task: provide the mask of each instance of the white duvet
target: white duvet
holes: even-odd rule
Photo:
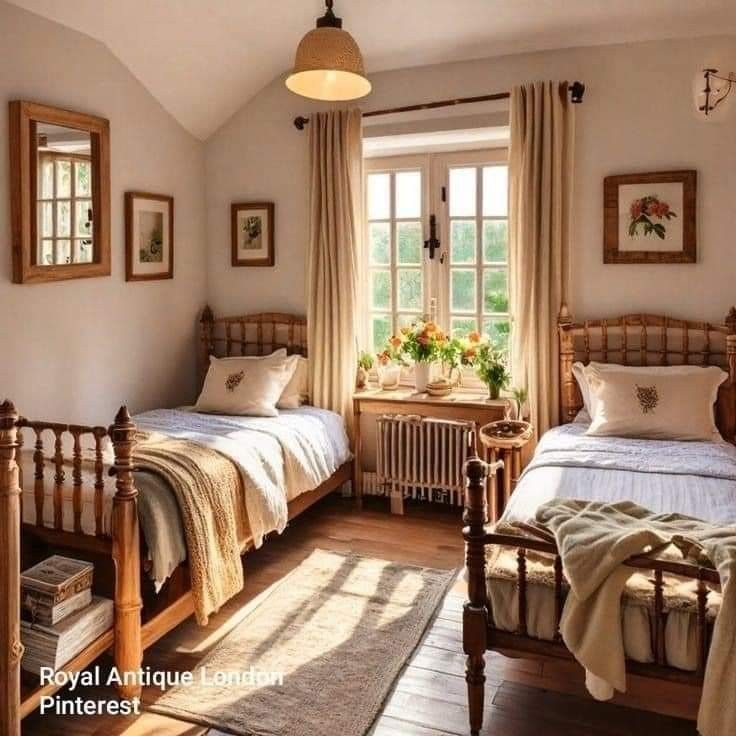
[[[718,524],[736,524],[736,447],[723,441],[703,442],[683,442],[629,439],[610,437],[598,438],[585,436],[586,422],[577,422],[552,429],[544,435],[531,462],[522,475],[503,516],[505,521],[525,521],[533,517],[541,504],[555,497],[612,502],[629,500],[656,513],[676,512]]]
[[[204,414],[182,409],[149,411],[135,416],[138,428],[194,441],[220,452],[236,463],[243,479],[248,519],[255,546],[260,546],[265,535],[272,531],[283,532],[288,522],[288,502],[300,495],[318,487],[351,457],[348,440],[342,418],[333,412],[306,406],[295,410],[281,411],[278,417],[264,418]]]

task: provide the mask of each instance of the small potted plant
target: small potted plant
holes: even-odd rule
[[[406,365],[400,350],[402,342],[400,338],[393,336],[387,340],[383,351],[376,356],[377,360],[377,371],[379,384],[383,390],[392,390],[398,388],[400,382],[402,365]]]
[[[356,388],[360,390],[366,387],[370,371],[374,364],[374,360],[372,355],[362,350],[359,354],[356,377]]]
[[[477,349],[474,363],[477,376],[488,388],[490,400],[497,400],[500,396],[500,392],[509,385],[510,378],[504,354],[490,342],[484,342],[479,344]]]
[[[528,390],[524,387],[514,387],[511,391],[516,407],[516,419],[520,421],[525,420],[524,411],[528,397]]]

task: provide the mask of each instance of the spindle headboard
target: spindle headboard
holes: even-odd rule
[[[260,313],[231,317],[215,317],[211,309],[207,306],[203,310],[200,322],[200,366],[202,379],[206,373],[211,355],[218,357],[267,355],[280,348],[286,348],[288,354],[307,355],[307,325],[305,317],[283,313]]]
[[[575,361],[647,366],[700,365],[704,366],[715,365],[729,373],[730,378],[721,386],[716,407],[716,422],[723,437],[731,442],[736,442],[736,307],[732,308],[722,324],[683,320],[658,315],[632,314],[611,318],[575,323],[564,304],[559,316],[560,366],[560,397],[561,423],[571,422],[584,404],[571,367]]]

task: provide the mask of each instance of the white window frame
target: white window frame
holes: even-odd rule
[[[422,241],[428,239],[430,156],[426,154],[365,159],[364,163],[365,179],[365,226],[364,231],[365,255],[363,261],[365,272],[364,304],[366,312],[364,341],[366,350],[373,353],[372,317],[377,314],[391,314],[391,333],[395,334],[399,329],[398,314],[415,313],[418,317],[431,312],[431,303],[429,295],[430,285],[427,263],[423,249],[421,258],[422,280],[422,306],[420,311],[400,310],[397,296],[399,266],[397,262],[397,224],[403,222],[414,222],[421,221]],[[390,222],[390,262],[387,268],[391,275],[391,295],[390,308],[386,310],[373,309],[371,302],[371,270],[377,268],[370,263],[370,225],[374,222]],[[420,171],[422,179],[421,209],[420,217],[400,218],[395,217],[395,174],[406,171]],[[390,216],[388,220],[369,220],[367,176],[377,173],[390,173]]]

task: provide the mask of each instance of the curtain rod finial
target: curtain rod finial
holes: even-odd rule
[[[586,88],[584,84],[578,81],[574,81],[569,87],[571,98],[571,103],[576,104],[582,104],[584,95]]]
[[[296,129],[300,130],[304,130],[305,125],[309,123],[309,118],[303,117],[304,116],[299,116],[294,119],[293,123]]]

